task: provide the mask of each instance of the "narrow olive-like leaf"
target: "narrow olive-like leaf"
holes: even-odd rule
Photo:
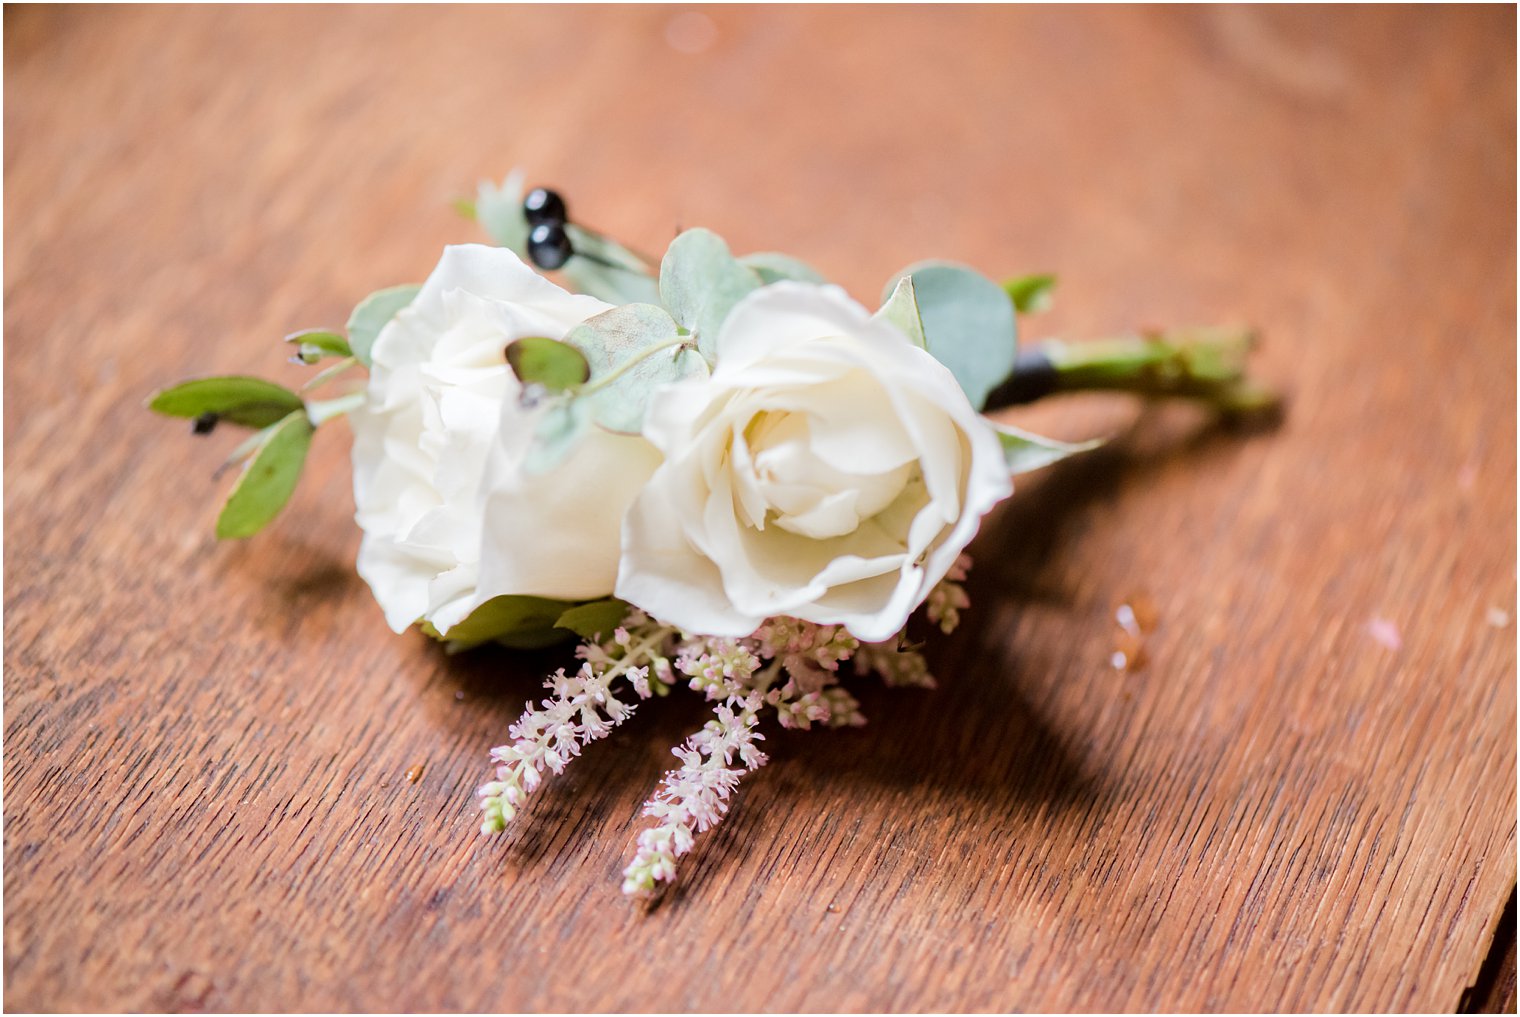
[[[1005,291],[1019,313],[1037,313],[1048,309],[1051,304],[1053,291],[1057,282],[1057,277],[1052,274],[1035,274],[1007,280],[1002,284]]]
[[[788,255],[777,252],[755,252],[738,257],[739,262],[756,273],[764,286],[780,281],[797,281],[818,284],[822,284],[827,281],[824,276],[811,266],[804,262]]]
[[[555,623],[556,627],[566,629],[587,640],[599,640],[609,638],[627,615],[630,606],[625,602],[614,598],[610,598],[578,605],[563,612]]]
[[[371,364],[371,352],[375,340],[381,331],[399,311],[410,305],[421,288],[419,284],[407,284],[380,290],[370,294],[356,306],[347,323],[348,339],[352,354],[367,367]]]
[[[640,433],[651,396],[659,386],[708,372],[706,361],[693,347],[690,337],[683,337],[671,316],[659,306],[635,303],[614,308],[586,320],[568,333],[564,341],[582,351],[590,365],[590,379],[578,401],[585,401],[596,424],[613,432],[632,434]]]
[[[1079,443],[1066,443],[1034,434],[1009,425],[991,422],[999,436],[1011,474],[1016,475],[1044,467],[1076,454],[1094,449],[1104,444],[1105,439],[1096,439]]]
[[[316,389],[359,364],[358,359],[352,355],[344,358],[325,368],[310,378],[307,382],[302,385],[302,391],[306,392]]]
[[[232,491],[217,521],[216,533],[219,538],[241,538],[253,535],[274,518],[284,506],[293,492],[305,461],[314,429],[303,410],[291,413],[272,428],[269,435],[248,462]]]
[[[548,337],[530,336],[515,340],[506,347],[505,354],[508,363],[522,384],[538,384],[550,392],[559,392],[585,382],[590,375],[591,368],[585,355],[572,345]]]
[[[440,635],[436,627],[429,621],[420,621],[420,627],[430,637],[447,641],[449,652],[458,652],[489,642],[498,642],[513,648],[526,649],[544,647],[568,638],[568,631],[556,627],[557,620],[574,604],[570,602],[533,596],[506,595],[493,598],[480,605],[469,616]]]
[[[873,317],[885,320],[900,330],[919,348],[926,348],[924,329],[917,302],[912,276],[904,276],[898,282],[891,295]]]
[[[274,430],[276,425],[271,425],[253,433],[243,440],[213,472],[212,479],[218,479],[229,469],[244,462],[262,447]]]
[[[349,357],[353,355],[347,339],[334,331],[322,329],[312,329],[297,332],[286,336],[284,342],[298,345],[297,355],[308,364],[316,363],[324,356]]]
[[[911,275],[928,351],[951,371],[974,407],[981,409],[989,392],[1006,379],[1012,371],[1017,348],[1017,326],[1013,303],[1001,286],[967,267],[945,262],[929,262],[912,267],[899,275]]]
[[[186,381],[155,393],[147,403],[149,409],[168,416],[194,418],[208,414],[241,426],[262,428],[278,421],[302,405],[301,396],[283,386],[257,378],[242,376],[221,376]]]
[[[714,344],[723,321],[736,303],[762,284],[759,275],[733,257],[722,238],[706,229],[698,228],[682,232],[670,245],[661,264],[659,287],[661,301],[677,322],[695,335],[698,349],[710,360],[714,357]]]

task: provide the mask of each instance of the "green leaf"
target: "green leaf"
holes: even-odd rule
[[[352,354],[367,367],[371,365],[371,351],[375,340],[380,332],[399,311],[410,305],[422,287],[417,284],[407,284],[380,290],[370,294],[356,306],[349,319],[347,327]]]
[[[523,467],[529,474],[542,474],[557,466],[568,456],[591,423],[592,409],[586,400],[563,395],[549,397],[553,400],[540,417],[535,427],[533,440],[524,459]]]
[[[698,348],[709,361],[714,357],[714,344],[723,320],[738,301],[762,284],[759,275],[736,260],[723,240],[709,230],[698,228],[681,233],[670,245],[661,264],[659,287],[661,301],[677,322],[695,335]]]
[[[291,413],[271,428],[261,447],[248,462],[232,491],[217,521],[216,534],[221,539],[248,537],[257,532],[279,513],[293,492],[306,458],[314,428],[304,411]]]
[[[475,217],[494,243],[512,250],[524,257],[529,229],[522,210],[523,192],[523,176],[518,170],[508,175],[500,186],[484,180],[479,184],[473,208]]]
[[[626,602],[613,598],[578,605],[563,612],[555,623],[556,627],[569,630],[586,640],[597,640],[610,637],[628,614],[629,606]]]
[[[806,263],[793,257],[777,252],[757,252],[738,257],[738,261],[743,265],[753,270],[759,277],[764,286],[780,281],[797,281],[823,285],[827,281],[823,275]]]
[[[257,431],[245,438],[213,472],[213,479],[219,478],[226,470],[245,461],[261,448],[267,440],[274,428],[274,424]]]
[[[1037,274],[1010,279],[1002,284],[1003,288],[1019,313],[1037,313],[1048,309],[1052,301],[1052,294],[1058,279],[1054,274]]]
[[[313,329],[296,332],[285,337],[285,343],[297,344],[297,357],[307,364],[315,364],[325,356],[349,357],[353,355],[348,342],[343,336],[333,331],[322,329]]]
[[[1013,304],[1002,287],[967,267],[945,262],[931,262],[915,266],[898,275],[911,275],[928,351],[951,371],[974,407],[981,409],[989,393],[1011,374],[1017,347],[1016,321]]]
[[[609,238],[574,224],[568,224],[567,229],[574,252],[562,271],[573,289],[614,304],[641,303],[658,303],[658,285],[651,273],[651,267],[643,258]]]
[[[654,305],[636,303],[618,307],[586,320],[568,333],[564,341],[582,351],[590,365],[590,380],[580,398],[588,404],[593,422],[617,433],[639,434],[651,395],[659,386],[707,372],[707,364],[664,309]]]
[[[302,400],[298,394],[280,385],[258,378],[243,376],[221,376],[186,381],[155,393],[147,403],[148,409],[168,416],[194,418],[209,414],[242,426],[261,428],[277,422],[293,411],[302,408]]]
[[[592,371],[586,357],[572,345],[548,337],[530,336],[515,340],[506,347],[505,354],[507,362],[522,383],[541,385],[550,392],[559,392],[585,382]]]
[[[466,618],[441,635],[431,621],[420,621],[420,627],[430,637],[447,641],[449,652],[456,652],[494,641],[513,648],[532,649],[548,646],[568,638],[565,630],[556,628],[557,621],[574,603],[535,596],[505,595],[493,598],[480,605]]]
[[[566,227],[575,253],[561,270],[571,289],[616,304],[658,302],[658,290],[649,264],[635,253],[603,235],[572,223]],[[515,170],[499,187],[486,181],[480,184],[473,208],[476,217],[494,243],[512,250],[526,262],[529,228],[522,211],[523,175]]]
[[[1076,454],[1096,448],[1104,444],[1105,439],[1096,439],[1079,443],[1066,443],[1034,434],[1009,425],[989,421],[997,432],[1001,441],[1011,474],[1016,475],[1044,467]]]
[[[885,320],[900,330],[919,348],[926,348],[924,329],[916,298],[913,277],[904,275],[898,282],[891,295],[873,317]]]
[[[359,364],[358,359],[353,356],[348,356],[330,365],[311,377],[302,387],[302,392],[308,392],[317,388],[330,381]]]

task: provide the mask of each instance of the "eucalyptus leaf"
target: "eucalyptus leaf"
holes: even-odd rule
[[[635,303],[614,308],[586,320],[568,333],[564,341],[582,351],[590,365],[590,379],[579,399],[588,405],[593,422],[617,433],[639,434],[651,396],[659,386],[708,372],[707,364],[666,311],[656,305]]]
[[[756,252],[738,257],[739,262],[756,273],[764,286],[780,281],[796,281],[818,284],[823,284],[827,281],[824,276],[807,263],[788,255],[777,252]]]
[[[466,618],[441,635],[431,622],[422,621],[419,627],[432,638],[445,640],[451,652],[458,652],[492,641],[517,649],[531,649],[545,647],[568,638],[566,631],[555,627],[558,620],[574,604],[570,602],[531,596],[506,595],[493,598],[480,605]]]
[[[245,427],[262,428],[279,421],[302,406],[302,400],[297,393],[275,383],[248,376],[219,376],[186,381],[157,392],[148,401],[148,409],[168,416],[195,418],[208,414]]]
[[[573,289],[614,304],[641,303],[657,303],[659,299],[658,285],[647,262],[635,253],[610,238],[572,223],[566,226],[574,253],[562,270]]]
[[[585,382],[590,375],[591,368],[585,355],[573,346],[551,338],[536,336],[529,336],[515,340],[506,347],[505,354],[508,363],[521,383],[542,385],[548,392],[560,392]]]
[[[1007,280],[1001,285],[1019,313],[1037,313],[1048,309],[1052,301],[1052,294],[1057,282],[1057,277],[1052,274],[1035,274]]]
[[[915,294],[915,288],[912,276],[904,276],[898,282],[890,296],[873,317],[885,320],[903,332],[913,344],[922,349],[926,347],[926,343],[923,325]]]
[[[911,275],[928,351],[951,371],[974,407],[981,409],[989,393],[1011,374],[1017,349],[1017,327],[1013,304],[1002,287],[969,268],[946,262],[931,262],[914,266],[899,275]]]
[[[500,186],[484,181],[479,184],[473,208],[474,216],[494,243],[512,250],[524,258],[529,228],[522,211],[523,191],[523,173],[513,170]]]
[[[407,284],[380,290],[370,294],[356,306],[347,323],[349,344],[353,355],[367,367],[371,364],[371,353],[374,342],[381,331],[399,311],[410,305],[422,287],[417,284]]]
[[[999,435],[1011,474],[1016,475],[1044,467],[1076,454],[1094,449],[1104,444],[1105,439],[1096,439],[1079,443],[1067,443],[1037,435],[1009,425],[989,421]]]
[[[313,329],[296,332],[285,337],[285,342],[298,345],[297,356],[306,364],[315,364],[325,356],[332,356],[345,358],[352,356],[352,351],[347,340],[341,334],[325,329]]]
[[[248,537],[259,531],[279,513],[289,499],[297,483],[308,452],[314,427],[302,409],[291,413],[271,428],[262,445],[246,464],[217,521],[216,534],[221,539]]]
[[[679,324],[695,335],[698,348],[706,359],[713,360],[716,336],[729,311],[746,295],[761,285],[760,275],[734,258],[722,238],[706,229],[698,228],[682,232],[670,245],[661,264],[659,287],[661,302]]]
[[[556,627],[566,629],[587,640],[598,640],[610,637],[628,614],[629,606],[626,602],[612,598],[577,605],[563,612],[555,623]]]
[[[561,270],[571,289],[616,304],[658,302],[658,288],[649,263],[627,248],[596,232],[569,222],[566,227],[574,253]],[[499,187],[486,181],[480,183],[473,209],[475,217],[495,243],[511,250],[527,262],[527,242],[530,229],[523,212],[523,174],[514,170]]]
[[[550,401],[538,418],[531,443],[523,462],[524,469],[531,474],[544,473],[559,465],[569,454],[591,424],[592,409],[586,400],[565,395],[549,396]]]

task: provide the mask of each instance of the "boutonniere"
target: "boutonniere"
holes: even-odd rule
[[[478,792],[484,832],[501,831],[542,784],[647,702],[682,687],[712,702],[712,719],[673,750],[677,761],[643,808],[650,821],[624,874],[624,892],[646,896],[669,879],[696,836],[722,819],[741,776],[765,763],[763,727],[842,727],[865,723],[848,684],[872,675],[892,685],[933,686],[929,663],[905,634],[912,615],[950,632],[968,607],[966,550],[986,513],[1013,492],[1015,476],[1094,447],[1051,440],[995,421],[985,412],[1064,391],[1103,389],[1200,400],[1231,416],[1271,411],[1275,399],[1244,376],[1251,333],[1233,328],[1180,331],[1072,345],[1049,343],[1019,352],[1020,320],[1048,302],[1054,278],[1030,275],[999,283],[954,262],[922,262],[889,280],[875,308],[866,307],[801,260],[772,252],[738,255],[707,229],[680,232],[657,263],[572,220],[562,197],[513,179],[483,188],[469,208],[496,244],[448,246],[424,283],[383,289],[360,301],[344,329],[309,329],[286,337],[296,360],[319,369],[300,392],[255,377],[205,377],[159,391],[148,404],[159,413],[191,419],[201,435],[223,424],[250,431],[227,461],[242,468],[215,526],[219,537],[248,538],[276,517],[294,489],[316,432],[345,416],[352,430],[355,518],[363,534],[357,565],[394,632],[416,627],[458,651],[488,642],[529,649],[580,639],[491,755],[495,768]]]

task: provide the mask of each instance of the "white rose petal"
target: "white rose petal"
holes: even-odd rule
[[[495,595],[522,594],[581,600],[609,594],[614,586],[623,513],[658,462],[658,453],[643,439],[592,430],[564,463],[548,473],[528,475],[521,468],[521,457],[537,417],[521,405],[519,384],[504,359],[506,344],[530,334],[559,339],[578,323],[611,307],[595,298],[571,294],[538,275],[507,249],[468,245],[449,247],[412,304],[396,315],[375,340],[366,407],[352,414],[356,517],[364,533],[357,564],[395,632],[425,618],[443,633]]]
[[[860,639],[874,642],[894,635],[975,535],[981,516],[1012,490],[997,436],[969,403],[949,371],[886,322],[877,321],[836,287],[780,282],[749,294],[730,313],[715,344],[717,363],[712,375],[663,388],[652,404],[644,435],[666,456],[626,516],[617,594],[667,623],[710,635],[747,636],[768,616],[787,615],[822,624],[843,624]]]

